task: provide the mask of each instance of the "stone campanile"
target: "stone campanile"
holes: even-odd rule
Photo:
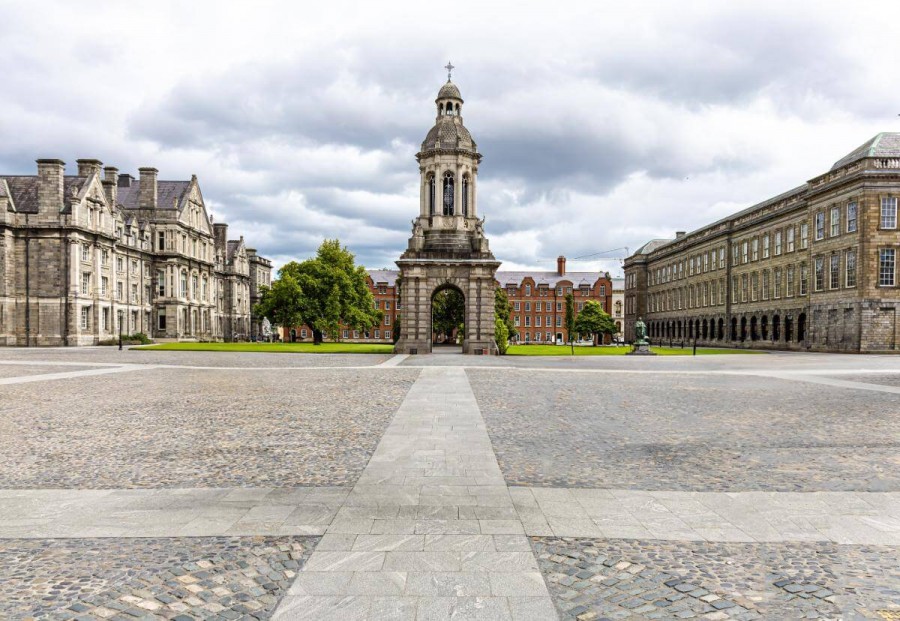
[[[462,353],[483,354],[496,352],[494,337],[494,276],[500,264],[491,253],[484,232],[484,219],[477,216],[477,171],[482,158],[471,135],[463,124],[462,109],[464,102],[457,86],[451,82],[448,72],[448,81],[441,87],[435,100],[437,119],[426,137],[417,156],[420,174],[420,212],[413,222],[408,247],[397,262],[400,272],[400,337],[394,350],[398,353],[421,354],[430,352],[432,345],[432,297],[445,288],[456,288],[465,298],[465,329]]]

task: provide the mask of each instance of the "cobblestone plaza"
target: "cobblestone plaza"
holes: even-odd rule
[[[0,359],[0,619],[522,619],[893,619],[900,615],[900,366],[896,357],[792,353],[631,359],[624,357],[549,358],[206,353],[81,348],[4,350]]]

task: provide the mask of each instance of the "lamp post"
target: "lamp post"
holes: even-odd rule
[[[118,311],[118,349],[121,351],[123,348],[122,321],[123,315],[122,311]]]

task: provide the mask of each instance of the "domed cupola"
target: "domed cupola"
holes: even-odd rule
[[[421,150],[423,153],[435,150],[462,150],[473,154],[477,154],[477,146],[468,130],[464,126],[461,113],[464,101],[457,86],[452,82],[448,73],[448,81],[440,88],[435,102],[437,114],[435,124],[428,133],[422,144]],[[453,66],[448,64],[448,72]]]

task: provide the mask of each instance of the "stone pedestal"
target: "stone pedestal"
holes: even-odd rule
[[[657,355],[649,349],[649,343],[640,343],[638,344],[634,344],[632,351],[625,354],[626,355],[646,355],[653,356]]]

